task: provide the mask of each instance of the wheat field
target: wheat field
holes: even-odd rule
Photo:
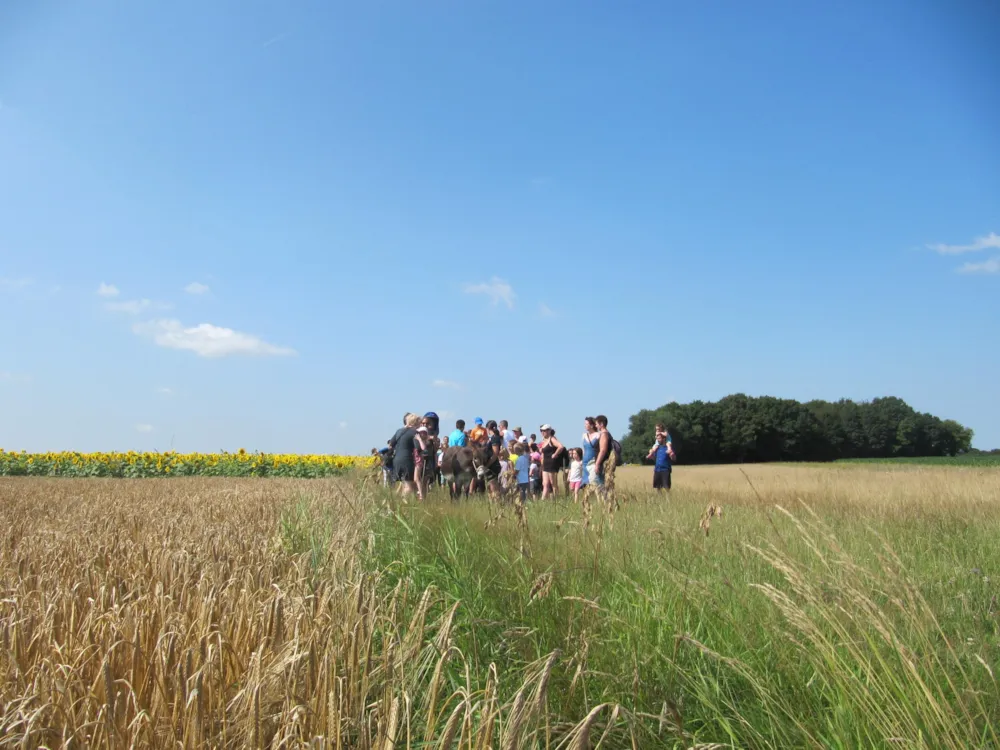
[[[1000,469],[750,466],[677,468],[673,494],[661,497],[646,491],[649,469],[620,468],[617,504],[594,503],[590,518],[565,497],[518,508],[477,499],[454,504],[437,492],[426,503],[402,503],[364,475],[333,479],[0,479],[0,745],[16,747],[416,748],[641,747],[998,747],[998,532],[1000,528]]]

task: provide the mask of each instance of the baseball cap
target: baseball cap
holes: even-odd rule
[[[548,431],[552,429],[551,425],[550,425],[546,423],[540,426],[540,431],[545,432],[543,431]]]
[[[530,440],[528,436],[524,435],[523,435],[519,438],[519,442],[526,445],[530,443]]]
[[[416,429],[417,432],[427,433],[428,431],[427,427],[422,426]]]
[[[476,417],[474,421],[475,424],[479,425],[483,425],[483,419],[480,417]]]

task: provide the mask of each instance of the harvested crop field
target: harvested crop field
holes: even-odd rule
[[[648,493],[649,469],[620,469],[618,506],[594,500],[588,513],[567,499],[500,506],[479,499],[455,504],[436,493],[424,504],[403,504],[360,476],[330,479],[0,479],[0,744],[30,747],[588,747],[844,747],[997,747],[1000,548],[1000,471],[990,468],[851,466],[677,467],[670,497]]]

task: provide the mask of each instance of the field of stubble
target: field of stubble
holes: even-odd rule
[[[670,498],[648,493],[649,470],[621,469],[617,508],[595,501],[586,510],[563,498],[519,508],[435,498],[406,505],[361,481],[252,479],[83,480],[0,479],[0,745],[27,747],[574,747],[911,747],[944,748],[998,747],[998,609],[1000,469],[754,466],[678,468]]]

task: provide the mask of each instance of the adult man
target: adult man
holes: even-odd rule
[[[509,451],[511,444],[515,442],[517,438],[514,431],[508,429],[508,420],[501,420],[498,425],[502,439],[504,449]]]
[[[456,421],[456,429],[451,432],[448,437],[448,444],[452,447],[465,447],[467,444],[467,437],[465,433],[465,421],[460,419]]]
[[[589,479],[589,483],[602,490],[605,485],[605,475],[606,463],[610,457],[613,449],[613,438],[607,427],[608,421],[606,415],[598,415],[595,420],[599,433],[599,437],[597,455],[593,470]]]
[[[653,484],[653,489],[659,491],[665,490],[669,492],[671,488],[671,479],[672,461],[674,454],[672,443],[669,433],[658,429],[656,435],[656,441],[647,455],[647,460],[654,459]]]

